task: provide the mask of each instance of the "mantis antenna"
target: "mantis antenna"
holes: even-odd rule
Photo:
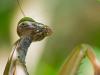
[[[23,11],[20,3],[19,0],[17,0],[17,2],[22,13],[25,18],[25,15],[24,11]]]

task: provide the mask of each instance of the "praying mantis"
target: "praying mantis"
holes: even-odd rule
[[[12,52],[7,62],[3,75],[18,75],[17,70],[18,66],[21,66],[24,73],[24,75],[29,75],[28,70],[27,72],[27,68],[25,64],[26,62],[25,63],[25,58],[27,54],[28,48],[31,44],[33,42],[40,41],[44,39],[46,37],[51,35],[52,33],[52,29],[48,27],[48,26],[41,23],[37,22],[31,18],[29,17],[23,17],[18,23],[17,30],[17,34],[18,34],[20,38],[16,41],[12,50]],[[62,64],[60,71],[59,69],[58,75],[76,75],[79,68],[80,64],[85,57],[87,57],[91,63],[93,67],[94,71],[94,75],[100,75],[100,64],[98,60],[99,59],[97,59],[92,47],[87,44],[82,44],[73,49],[71,53],[68,56],[66,60],[63,65]],[[21,10],[24,16],[25,16],[21,8],[20,3],[19,5]],[[18,2],[19,4],[19,1]]]

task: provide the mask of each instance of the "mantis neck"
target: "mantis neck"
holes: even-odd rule
[[[32,42],[32,38],[28,36],[23,36],[25,37],[21,37],[17,45],[17,46],[16,50],[18,55],[18,59],[19,59],[23,62],[25,62],[25,58],[28,50],[28,48]]]

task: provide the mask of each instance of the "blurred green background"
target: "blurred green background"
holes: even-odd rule
[[[49,15],[49,25],[50,23],[53,30],[53,35],[46,40],[45,48],[44,49],[37,66],[35,70],[35,75],[56,75],[61,65],[65,59],[74,47],[82,43],[87,43],[94,47],[95,48],[95,52],[98,53],[100,53],[100,14],[100,4],[99,0],[20,0],[21,4],[26,4],[29,2],[31,2],[31,6],[29,6],[28,10],[32,9],[33,8],[35,3],[36,3],[36,7],[40,8],[39,9],[35,9],[38,11],[40,9],[42,10],[43,8],[44,16],[47,20],[48,19],[47,15]],[[16,11],[17,11],[19,7],[16,0],[0,0],[0,60],[1,58],[0,64],[1,68],[2,66],[3,61],[7,61],[8,56],[10,53],[12,45],[12,38],[11,28],[12,18],[16,15]],[[26,13],[28,12],[23,9],[25,14]],[[32,69],[30,74],[32,75],[33,72]],[[31,12],[35,12],[35,10],[33,9],[33,11]],[[14,18],[16,19],[18,15],[17,13],[17,16]],[[36,16],[40,15],[38,14],[34,15]],[[98,58],[100,59],[99,57],[100,55],[98,54]],[[12,25],[15,27],[16,27],[16,25]],[[29,16],[28,13],[27,16]],[[40,6],[42,5],[43,7]],[[88,73],[87,75],[89,75]],[[20,13],[21,15],[21,12]],[[15,33],[16,35],[16,32]]]

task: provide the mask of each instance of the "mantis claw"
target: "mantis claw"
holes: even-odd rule
[[[72,50],[72,51],[69,55],[67,59],[63,65],[59,73],[59,75],[76,75],[78,71],[80,64],[84,58],[84,57],[88,57],[88,58],[92,65],[94,69],[94,75],[100,75],[100,64],[96,57],[94,52],[93,51],[92,47],[87,44],[80,44],[82,45],[78,46]]]

